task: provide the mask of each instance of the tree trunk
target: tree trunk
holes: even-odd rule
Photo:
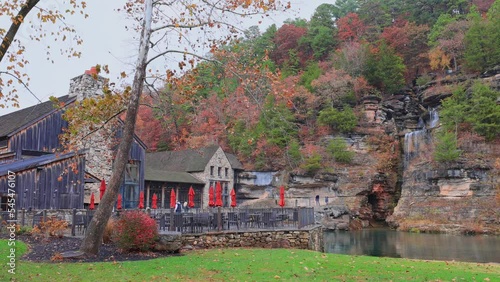
[[[40,0],[31,0],[24,4],[21,9],[13,20],[11,25],[0,46],[0,62],[2,61],[4,56],[7,52],[17,33],[21,25],[24,21],[29,12],[37,5]]]
[[[97,255],[102,241],[104,230],[109,219],[111,217],[112,209],[117,199],[120,186],[122,182],[122,176],[129,158],[129,154],[133,140],[136,118],[138,110],[140,98],[143,88],[145,77],[151,32],[152,12],[152,0],[145,0],[145,12],[139,48],[139,52],[131,94],[123,127],[123,135],[118,146],[118,150],[114,161],[113,172],[107,189],[89,226],[84,239],[79,249],[86,254]]]

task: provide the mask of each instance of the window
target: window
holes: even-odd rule
[[[227,168],[225,168],[225,177],[228,177],[229,173],[229,169]]]
[[[135,162],[131,161],[126,165],[124,176],[124,187],[123,204],[124,208],[136,208],[138,205],[140,185],[139,184],[139,166]]]
[[[220,177],[221,175],[221,167],[218,167],[217,171],[218,169],[218,173],[217,176]]]
[[[214,174],[214,166],[210,166],[210,175],[213,176]]]

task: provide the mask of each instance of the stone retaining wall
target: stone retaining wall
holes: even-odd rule
[[[323,251],[322,229],[319,225],[308,229],[294,230],[261,230],[255,231],[213,232],[202,234],[182,234],[182,245],[187,246],[189,245],[195,248],[215,248],[238,247],[278,248],[289,248],[306,249],[318,251]]]

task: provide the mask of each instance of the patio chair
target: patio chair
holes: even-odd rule
[[[194,218],[194,222],[196,228],[200,230],[200,232],[203,232],[203,228],[207,227],[207,230],[209,230],[211,226],[211,222],[210,215],[209,213],[202,213],[198,214],[195,214]]]
[[[182,232],[185,226],[184,225],[184,221],[182,213],[175,213],[174,216],[174,227],[176,231]]]
[[[262,220],[264,227],[275,227],[276,225],[276,216],[274,212],[263,212],[262,216]]]
[[[227,219],[228,229],[229,231],[230,227],[231,224],[236,225],[236,226],[239,231],[239,225],[238,214],[235,212],[228,212],[227,215]]]
[[[76,214],[75,217],[74,224],[75,228],[79,233],[83,234],[85,229],[86,225],[85,215],[81,214]]]
[[[249,223],[250,223],[250,219],[249,216],[247,212],[240,212],[239,215],[239,219],[240,225],[241,225],[245,224],[245,228],[247,228]]]

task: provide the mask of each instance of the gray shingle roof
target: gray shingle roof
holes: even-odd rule
[[[1,116],[0,117],[0,138],[9,136],[17,131],[50,113],[56,110],[51,100],[46,102],[42,103],[26,108]],[[68,104],[74,101],[77,97],[70,97],[66,94],[65,96],[59,97],[58,100],[63,103]]]
[[[150,167],[146,167],[145,172],[145,180],[148,181],[170,182],[177,183],[202,184],[204,184],[204,182],[196,178],[190,174],[186,172],[163,171],[152,169]]]
[[[146,167],[156,170],[179,172],[195,172],[204,171],[205,168],[210,159],[215,153],[219,146],[212,146],[198,149],[190,149],[179,151],[169,151],[149,153],[146,154],[145,163]]]
[[[145,163],[146,167],[155,170],[178,172],[197,172],[204,171],[208,163],[219,147],[218,145],[215,145],[197,149],[190,149],[179,151],[169,151],[148,153],[146,154]],[[234,155],[225,153],[233,169],[243,169],[242,165]]]

